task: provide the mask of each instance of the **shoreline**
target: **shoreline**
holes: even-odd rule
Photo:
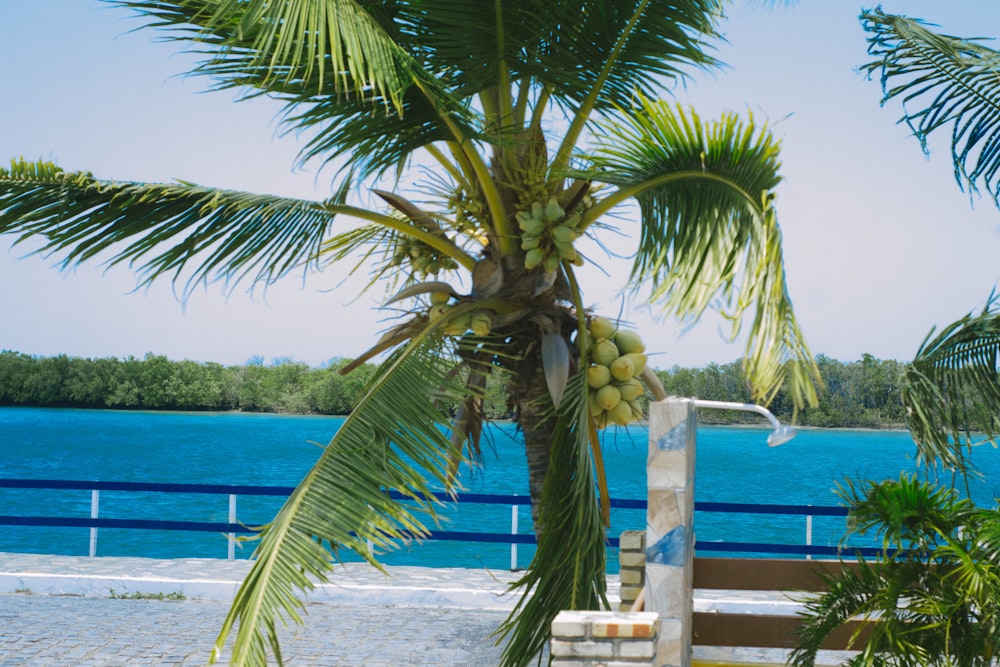
[[[314,412],[296,412],[232,410],[183,410],[138,408],[134,409],[80,406],[19,405],[0,405],[0,410],[15,409],[76,410],[90,412],[110,412],[136,414],[219,415],[229,415],[295,417],[346,419],[350,414],[330,414]],[[787,424],[800,431],[813,430],[875,432],[909,432],[904,424],[892,423],[882,427],[860,426],[821,426],[794,424]],[[742,428],[767,430],[768,424],[732,423],[722,423],[699,421],[699,426],[705,427]],[[488,422],[502,425],[515,423],[512,418],[485,420]],[[629,425],[648,428],[648,420],[644,419]]]

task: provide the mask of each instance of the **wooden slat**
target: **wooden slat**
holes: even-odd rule
[[[791,616],[773,616],[742,614],[710,613],[695,613],[693,617],[693,644],[706,646],[792,648],[796,646],[794,634],[802,622],[799,618]],[[842,650],[850,648],[847,643],[859,624],[855,622],[851,622],[835,630],[822,645],[821,649]],[[861,634],[853,648],[863,645],[869,633],[866,628]]]
[[[781,590],[822,591],[826,589],[818,573],[823,572],[830,574],[839,573],[843,567],[857,568],[856,564],[836,561],[776,559],[700,558],[694,558],[693,588],[735,590]]]

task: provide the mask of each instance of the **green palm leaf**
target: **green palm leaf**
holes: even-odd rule
[[[603,126],[592,160],[591,178],[618,186],[618,190],[588,212],[585,220],[589,222],[624,200],[635,197],[641,209],[640,244],[632,267],[631,286],[651,285],[653,299],[681,318],[696,319],[721,300],[724,312],[733,319],[735,337],[742,314],[751,307],[756,309],[749,333],[744,365],[758,398],[768,402],[787,380],[797,405],[814,404],[819,374],[799,329],[785,285],[780,236],[773,206],[774,190],[780,181],[777,142],[769,132],[728,113],[715,123],[703,122],[695,113],[663,102],[644,100],[642,106]]]
[[[587,400],[587,386],[584,372],[578,372],[570,378],[558,415],[550,461],[543,488],[538,524],[540,528],[536,554],[527,572],[512,587],[523,591],[523,596],[509,617],[497,632],[500,637],[509,637],[502,663],[505,667],[520,667],[529,663],[538,655],[551,637],[551,623],[560,610],[607,608],[605,572],[606,539],[595,479],[594,463],[591,457],[591,436],[595,437]]]
[[[253,556],[253,568],[238,592],[216,644],[212,659],[218,659],[226,639],[235,626],[239,626],[230,652],[233,664],[265,664],[268,646],[280,662],[276,621],[288,618],[300,623],[301,594],[312,589],[317,581],[326,583],[340,549],[350,549],[379,568],[377,557],[368,553],[367,540],[372,542],[376,552],[392,549],[398,541],[427,534],[420,515],[436,519],[434,504],[420,495],[450,486],[449,464],[452,447],[447,431],[448,420],[437,404],[440,398],[460,396],[460,390],[448,380],[454,366],[448,355],[442,355],[440,338],[429,342],[416,340],[390,357],[378,370],[362,399],[271,523],[265,527]],[[409,504],[390,499],[389,489],[402,492],[411,498]]]
[[[925,149],[929,135],[941,128],[951,127],[951,146],[956,178],[960,186],[975,192],[979,182],[1000,204],[1000,56],[1000,52],[983,46],[979,40],[958,38],[933,32],[920,20],[885,13],[876,9],[862,14],[861,21],[869,36],[869,53],[878,59],[862,67],[870,76],[878,72],[883,91],[883,103],[899,98],[903,103],[904,114],[900,121],[908,124]]]
[[[907,415],[907,425],[918,448],[919,459],[929,465],[939,464],[950,470],[966,473],[974,471],[969,456],[974,444],[988,442],[996,444],[1000,411],[1000,380],[997,363],[1000,353],[1000,312],[997,301],[991,297],[981,313],[968,315],[953,323],[934,337],[934,330],[928,335],[906,373],[902,396]]]
[[[109,0],[113,5],[130,8],[148,20],[147,26],[168,30],[173,38],[200,44],[198,52],[206,57],[193,72],[211,77],[221,86],[244,85],[246,79],[254,79],[262,86],[312,86],[314,94],[334,96],[350,92],[372,101],[382,101],[398,107],[401,94],[411,83],[407,70],[408,58],[386,30],[386,12],[373,11],[371,5],[357,0],[285,0],[278,2],[257,0]]]
[[[706,53],[705,39],[714,37],[714,19],[721,14],[721,1],[707,0],[677,3],[671,0],[586,0],[574,2],[543,0],[522,0],[498,2],[479,0],[435,0],[417,3],[401,3],[398,19],[413,48],[419,49],[430,69],[453,77],[464,94],[473,94],[501,82],[501,63],[510,69],[510,77],[547,91],[553,99],[575,108],[593,93],[599,108],[628,104],[637,90],[649,93],[662,90],[665,82],[681,77],[685,69],[715,63]]]
[[[113,0],[149,19],[148,26],[170,32],[176,40],[192,43],[192,50],[205,58],[190,74],[210,77],[216,89],[239,88],[246,99],[264,94],[285,102],[284,124],[290,131],[307,131],[308,140],[299,157],[303,162],[317,157],[325,163],[349,157],[349,169],[362,177],[400,167],[414,150],[443,139],[455,139],[454,128],[458,127],[463,138],[479,134],[470,123],[477,117],[451,95],[443,72],[429,72],[395,40],[403,38],[390,8],[354,0],[291,0],[284,2],[217,0],[160,0],[156,2]]]
[[[438,91],[433,103],[422,90],[411,88],[401,95],[398,113],[373,112],[370,104],[362,97],[350,94],[317,98],[305,91],[275,91],[273,87],[267,92],[287,103],[283,121],[285,125],[297,132],[305,130],[308,140],[299,155],[301,162],[317,159],[327,163],[342,159],[360,176],[378,175],[397,169],[408,161],[414,152],[435,142],[455,140],[453,131],[441,116],[444,115],[460,127],[461,137],[474,138],[481,134],[477,117],[445,91]]]
[[[101,181],[86,172],[67,173],[51,163],[14,160],[10,169],[0,168],[0,234],[16,233],[21,241],[36,235],[45,239],[41,253],[64,253],[63,266],[70,266],[106,252],[112,265],[124,262],[136,267],[145,284],[164,274],[172,274],[176,283],[189,263],[197,264],[186,283],[185,293],[198,284],[218,279],[235,282],[247,277],[255,281],[270,282],[316,258],[335,214],[319,202],[209,188],[186,183],[152,184]]]

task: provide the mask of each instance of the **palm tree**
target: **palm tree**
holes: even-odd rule
[[[899,122],[907,124],[926,151],[929,137],[939,130],[950,130],[952,159],[958,186],[972,194],[984,189],[1000,207],[1000,52],[984,46],[981,39],[965,39],[932,31],[924,21],[874,10],[862,12],[861,23],[869,35],[869,54],[877,58],[862,67],[871,77],[877,73],[883,90],[883,103],[899,99],[905,112]],[[970,313],[937,333],[931,330],[908,369],[903,394],[908,426],[917,444],[921,462],[964,475],[972,471],[969,455],[974,444],[997,443],[997,416],[1000,412],[1000,379],[997,362],[1000,345],[1000,312],[993,294],[979,315]]]
[[[948,484],[934,484],[903,474],[899,480],[848,485],[838,491],[849,508],[848,534],[875,533],[884,548],[874,561],[859,560],[857,572],[849,569],[827,578],[828,592],[807,601],[798,644],[788,664],[805,667],[815,664],[817,650],[833,630],[858,617],[869,635],[853,635],[861,652],[845,664],[856,666],[984,666],[995,664],[1000,637],[1000,509],[979,508],[956,492],[956,486],[976,472],[970,458],[975,445],[997,444],[1000,385],[997,362],[1000,351],[1000,310],[993,294],[981,312],[968,314],[937,333],[932,330],[907,368],[902,393],[908,427],[917,446],[918,458],[930,475],[951,474]],[[1000,206],[1000,53],[971,40],[935,33],[922,21],[875,10],[863,12],[861,22],[869,34],[869,53],[878,58],[863,68],[870,74],[879,73],[885,101],[901,99],[905,121],[926,150],[929,136],[941,128],[950,128],[952,157],[959,186],[973,194],[983,187]]]
[[[737,323],[750,317],[744,364],[758,400],[766,402],[785,385],[799,405],[815,401],[816,366],[802,339],[786,289],[774,200],[779,177],[778,144],[767,129],[730,113],[708,122],[691,110],[657,99],[689,69],[710,68],[722,0],[383,0],[113,0],[204,57],[192,73],[209,77],[216,87],[283,100],[287,127],[309,136],[301,157],[340,165],[330,200],[308,201],[224,190],[183,182],[160,184],[103,181],[86,172],[69,173],[48,162],[17,160],[0,173],[0,232],[44,239],[42,252],[58,253],[66,266],[98,257],[134,265],[144,282],[168,276],[186,292],[211,280],[272,282],[295,268],[349,260],[371,270],[371,283],[387,289],[398,320],[358,362],[386,355],[357,406],[261,537],[252,570],[239,592],[217,642],[215,657],[238,622],[231,661],[263,665],[269,650],[281,660],[276,624],[287,617],[300,622],[301,594],[329,576],[338,553],[350,549],[379,568],[377,553],[426,534],[425,525],[438,519],[430,491],[456,489],[456,466],[479,449],[485,379],[495,373],[506,383],[526,449],[538,554],[518,585],[526,595],[500,632],[509,638],[505,664],[524,664],[544,646],[552,617],[563,608],[598,608],[605,600],[606,497],[597,428],[638,418],[635,395],[657,387],[636,335],[587,310],[575,269],[588,261],[573,242],[584,235],[599,240],[619,204],[636,202],[640,211],[629,288],[649,288],[649,299],[677,317],[693,319],[718,306]],[[385,205],[378,210],[350,203],[359,191],[373,191]],[[591,370],[622,355],[613,379]],[[389,498],[390,488],[407,494],[407,503]],[[333,227],[346,217],[361,221],[353,227]],[[420,164],[422,175],[411,182],[410,164]],[[395,175],[395,192],[379,189]]]

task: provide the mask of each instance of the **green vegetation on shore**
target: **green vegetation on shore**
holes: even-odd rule
[[[284,358],[266,365],[259,359],[240,366],[170,360],[161,355],[147,354],[143,359],[125,358],[38,357],[5,350],[0,353],[0,405],[159,410],[235,411],[342,415],[350,412],[375,366],[367,363],[344,377],[338,371],[350,361],[335,358],[322,368],[310,368],[307,364]],[[866,354],[859,361],[843,362],[819,355],[817,359],[825,387],[818,407],[801,410],[795,421],[807,426],[885,428],[900,427],[905,419],[899,393],[906,364],[890,360],[880,360]],[[674,368],[656,371],[668,394],[729,401],[749,402],[750,394],[739,360],[724,364],[709,364],[703,368]],[[501,381],[488,382],[485,412],[491,418],[510,417],[508,398]],[[757,421],[751,414],[710,411],[700,417],[704,423],[748,423]],[[781,392],[770,407],[782,420],[791,421],[792,405]]]

